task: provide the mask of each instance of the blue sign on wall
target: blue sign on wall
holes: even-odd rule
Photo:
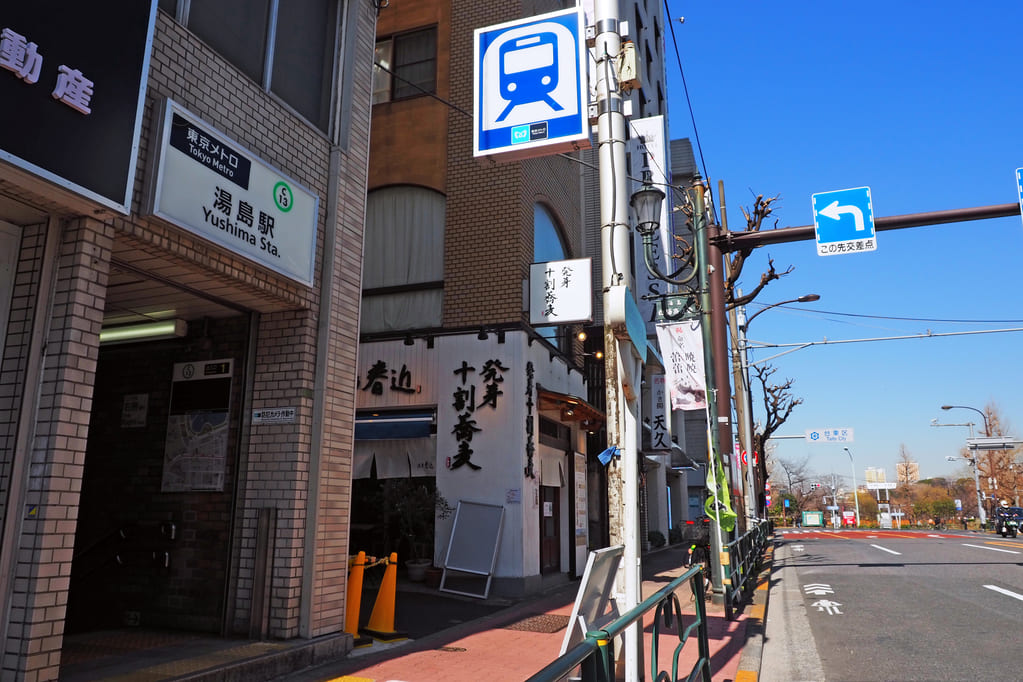
[[[589,147],[588,96],[582,12],[578,7],[476,30],[474,59],[474,156],[499,155],[523,158]]]
[[[876,243],[874,217],[869,187],[855,188],[812,194],[814,224],[816,235],[818,255],[827,256],[876,250]]]

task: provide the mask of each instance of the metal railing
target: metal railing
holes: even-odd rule
[[[726,548],[729,561],[726,571],[728,580],[725,586],[725,614],[727,620],[732,620],[736,609],[756,586],[755,582],[762,562],[769,535],[769,521],[761,520],[735,541],[728,544]]]
[[[555,682],[571,675],[583,682],[613,682],[615,674],[614,639],[619,636],[631,625],[642,619],[645,614],[655,609],[651,645],[650,679],[656,682],[677,682],[681,680],[711,682],[711,676],[704,580],[701,563],[694,566],[644,601],[600,630],[587,632],[584,640],[528,679],[527,682]],[[658,671],[658,654],[662,627],[666,629],[676,628],[678,641],[672,656],[670,677],[668,671]],[[679,656],[695,632],[698,651],[697,661],[684,677],[678,677]],[[675,593],[688,582],[693,598],[696,613],[687,616],[693,620],[684,627],[680,600]]]

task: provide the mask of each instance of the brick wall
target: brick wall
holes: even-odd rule
[[[573,257],[581,255],[579,171],[575,162],[556,155],[522,162],[501,163],[472,157],[472,121],[452,108],[448,114],[449,135],[447,181],[448,193],[448,214],[445,241],[445,280],[444,325],[457,327],[523,321],[522,281],[528,278],[528,269],[533,257],[533,206],[539,202],[549,209],[562,229]],[[450,78],[452,103],[465,110],[472,111],[473,73],[473,29],[562,8],[559,2],[470,2],[455,0],[452,4]]]
[[[9,625],[10,640],[20,642],[20,651],[6,650],[3,665],[5,677],[13,670],[21,670],[34,679],[56,679],[63,633],[81,481],[84,464],[100,327],[113,229],[96,221],[81,218],[67,223],[61,231],[52,310],[47,331],[46,352],[33,445],[33,461],[24,500],[26,507],[12,512],[23,514],[19,560],[16,570]]]
[[[447,128],[448,107],[444,102],[449,96],[448,66],[450,54],[447,36],[450,30],[450,3],[437,0],[392,0],[379,16],[376,35],[380,39],[423,28],[437,26],[437,71],[436,94],[438,99],[425,96],[375,104],[372,109],[371,164],[368,186],[369,190],[396,184],[409,184],[427,187],[443,193],[446,189]]]

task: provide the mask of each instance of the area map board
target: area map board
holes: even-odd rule
[[[474,32],[474,156],[497,156],[509,159],[518,159],[588,148],[590,132],[587,107],[588,101],[586,54],[582,12],[578,7],[479,29]]]

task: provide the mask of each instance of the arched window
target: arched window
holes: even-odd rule
[[[362,308],[360,331],[365,333],[412,330],[439,327],[442,321],[445,211],[447,199],[439,192],[415,186],[394,186],[373,191],[368,195],[365,225]]]
[[[542,262],[566,259],[568,252],[563,241],[559,230],[550,212],[540,204],[534,204],[534,253],[533,262]]]
[[[545,207],[538,203],[534,205],[534,230],[533,259],[534,263],[562,260],[568,258],[568,251],[553,216]],[[556,346],[564,350],[564,335],[559,335],[560,327],[554,326],[537,328],[538,333]]]

